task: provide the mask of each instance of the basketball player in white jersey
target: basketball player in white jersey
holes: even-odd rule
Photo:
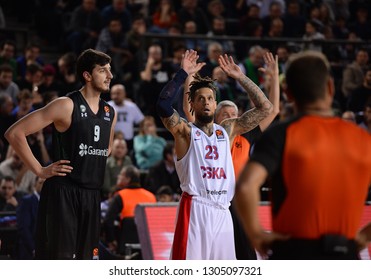
[[[236,259],[235,254],[232,219],[228,209],[234,194],[235,179],[230,149],[230,138],[250,130],[254,127],[272,111],[272,105],[258,86],[242,73],[241,69],[236,65],[232,58],[225,55],[219,57],[220,67],[231,77],[237,80],[253,100],[257,106],[235,119],[228,119],[218,125],[213,122],[216,105],[216,92],[211,79],[197,76],[190,86],[191,109],[195,112],[195,123],[188,123],[172,108],[172,104],[187,76],[197,72],[203,67],[204,63],[197,63],[198,56],[195,50],[187,50],[183,56],[180,69],[173,78],[162,90],[157,105],[157,110],[165,126],[174,136],[177,159],[176,168],[181,183],[182,195],[178,210],[177,221],[172,250],[172,259]]]

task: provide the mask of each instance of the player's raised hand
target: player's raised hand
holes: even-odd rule
[[[194,74],[195,73],[199,71],[205,64],[204,62],[200,63],[197,62],[199,56],[195,50],[187,50],[182,56],[181,67],[182,67],[184,71],[186,71],[188,75]]]
[[[229,76],[235,79],[236,79],[242,74],[243,74],[240,68],[234,61],[232,57],[233,56],[229,56],[226,54],[222,55],[220,55],[218,59],[219,64],[223,71]]]

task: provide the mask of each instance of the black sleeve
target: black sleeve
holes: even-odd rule
[[[121,211],[123,207],[123,203],[121,198],[119,195],[115,195],[110,203],[108,208],[107,213],[104,219],[103,225],[106,235],[106,241],[108,242],[112,242],[115,238],[115,233],[114,222],[117,218]]]
[[[248,132],[243,134],[243,136],[247,139],[251,146],[261,137],[262,133],[262,132],[259,125],[255,127],[255,128]]]
[[[177,72],[173,78],[173,79],[168,82],[161,91],[157,102],[157,111],[160,117],[164,118],[168,118],[169,117],[173,114],[174,110],[172,106],[172,105],[176,99],[180,91],[179,90],[186,79],[188,75],[187,74],[183,69],[181,69],[177,71]]]
[[[281,161],[285,143],[286,133],[287,124],[280,124],[274,125],[263,132],[259,140],[255,143],[255,147],[249,161],[253,162],[254,161],[259,163],[263,165],[267,170],[269,175],[273,175],[277,171]]]

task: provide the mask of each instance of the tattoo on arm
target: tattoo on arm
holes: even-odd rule
[[[236,119],[233,128],[233,132],[237,134],[241,134],[249,131],[254,128],[265,118],[272,112],[273,108],[272,104],[265,95],[259,87],[246,76],[242,76],[238,80],[241,85],[247,92],[250,99],[251,99],[255,106],[254,108],[246,112]]]
[[[262,108],[264,107],[264,103],[268,102],[269,104],[269,101],[265,95],[259,87],[252,81],[248,78],[248,77],[244,76],[238,80],[241,85],[246,91],[247,92],[249,97],[257,108]]]
[[[254,108],[250,110],[241,115],[239,118],[235,119],[236,121],[236,128],[239,132],[237,133],[240,134],[245,133],[255,128],[267,115],[265,111],[258,110]]]
[[[166,128],[170,130],[181,122],[181,118],[178,112],[174,110],[174,112],[169,118],[163,119],[163,122]]]

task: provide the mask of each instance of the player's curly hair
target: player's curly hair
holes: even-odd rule
[[[201,88],[209,88],[213,91],[215,100],[216,98],[216,93],[217,89],[215,85],[214,84],[215,79],[213,79],[207,76],[205,77],[201,77],[197,72],[194,76],[194,79],[190,84],[188,95],[188,102],[193,101],[194,101],[196,95],[196,91]],[[190,111],[193,115],[193,111],[191,108]]]

